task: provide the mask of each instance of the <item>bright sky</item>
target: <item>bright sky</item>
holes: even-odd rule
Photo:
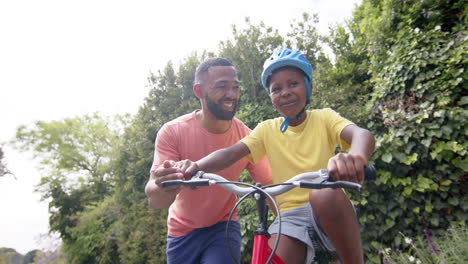
[[[63,0],[0,0],[0,109],[1,117],[0,142],[11,140],[18,125],[31,124],[36,120],[50,121],[97,112],[110,115],[136,112],[149,92],[145,82],[149,72],[156,72],[164,67],[169,60],[177,64],[194,51],[206,50],[217,52],[219,42],[231,37],[231,24],[243,29],[245,17],[249,17],[255,26],[261,21],[285,33],[293,19],[300,19],[303,12],[318,13],[321,23],[320,32],[325,33],[330,23],[342,22],[351,15],[351,11],[360,0],[240,0],[230,1],[208,0],[188,1],[175,0],[169,1],[131,0],[83,0],[79,1]],[[40,176],[30,155],[17,152],[6,146],[5,152],[8,168],[16,175],[16,179],[10,176],[0,178],[0,247],[10,247],[25,255],[30,250],[45,247],[44,243],[38,243],[40,236],[48,233],[48,204],[39,201],[40,195],[33,192],[34,186],[39,182]]]

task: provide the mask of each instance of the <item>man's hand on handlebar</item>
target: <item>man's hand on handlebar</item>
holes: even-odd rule
[[[180,186],[174,186],[166,188],[162,188],[161,183],[165,181],[172,180],[182,180],[184,179],[184,175],[179,167],[175,167],[176,161],[166,160],[161,165],[156,168],[151,170],[151,178],[154,179],[156,185],[161,188],[164,192],[177,192],[184,187]]]
[[[367,160],[361,155],[354,154],[348,153],[339,153],[333,157],[329,160],[327,169],[331,178],[335,181],[348,181],[356,183],[362,184],[364,180],[364,169],[367,165]]]

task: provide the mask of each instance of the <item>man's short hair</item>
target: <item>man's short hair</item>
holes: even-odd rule
[[[210,58],[202,62],[197,68],[195,74],[194,82],[195,84],[200,83],[200,79],[201,79],[203,74],[207,73],[210,67],[221,66],[233,66],[233,64],[228,60],[224,58],[218,57],[214,58]]]

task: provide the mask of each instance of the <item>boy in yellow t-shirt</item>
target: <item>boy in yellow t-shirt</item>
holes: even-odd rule
[[[262,74],[262,83],[269,94],[272,103],[282,117],[261,122],[249,135],[230,147],[216,151],[195,162],[184,160],[175,165],[186,175],[192,175],[195,171],[215,172],[228,167],[241,158],[245,157],[254,164],[266,155],[270,161],[273,177],[273,183],[280,183],[300,173],[319,170],[326,167],[333,179],[362,183],[364,176],[364,169],[374,149],[374,138],[368,130],[360,128],[331,109],[313,110],[304,110],[310,100],[312,88],[312,68],[305,56],[298,51],[285,48],[274,51],[271,57],[266,60]],[[328,252],[336,253],[343,263],[363,263],[363,255],[359,227],[353,206],[343,191],[339,189],[331,189],[311,190],[297,188],[276,197],[282,216],[282,236],[276,253],[288,263],[311,263],[314,256],[312,240],[317,240]],[[278,230],[278,222],[276,221],[270,226],[269,231],[272,235],[269,241],[271,247],[274,243]],[[340,144],[343,149],[349,149],[348,153],[335,154],[335,144]]]

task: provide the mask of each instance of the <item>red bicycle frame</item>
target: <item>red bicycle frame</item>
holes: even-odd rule
[[[271,255],[272,250],[268,244],[268,242],[270,235],[267,230],[268,209],[266,205],[265,199],[265,195],[261,193],[257,193],[256,199],[258,215],[259,215],[259,224],[257,229],[254,233],[254,237],[252,255],[251,264],[266,264]],[[285,264],[285,262],[278,256],[274,253],[273,257],[269,263],[274,264]]]
[[[272,251],[268,244],[268,240],[269,238],[267,236],[258,234],[259,235],[255,235],[252,253],[252,258],[251,263],[254,264],[262,264],[266,263],[270,256]],[[285,264],[285,263],[280,257],[275,254],[272,259],[270,263],[275,264]]]

